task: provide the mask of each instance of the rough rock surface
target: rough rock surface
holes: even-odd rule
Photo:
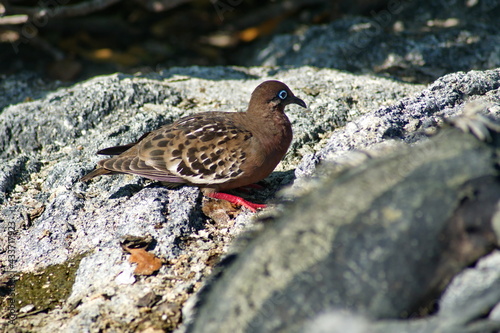
[[[198,315],[188,332],[274,332],[308,332],[309,320],[331,309],[348,310],[366,315],[373,319],[398,319],[432,311],[432,304],[452,277],[461,270],[498,246],[498,237],[495,233],[494,220],[500,200],[500,184],[496,167],[495,151],[500,145],[500,132],[495,133],[495,139],[490,143],[484,143],[469,133],[453,128],[442,131],[430,139],[409,148],[399,147],[398,152],[369,160],[338,175],[323,178],[321,184],[289,206],[283,215],[274,222],[268,222],[261,232],[227,265],[222,265],[219,276],[201,295]]]
[[[191,317],[189,308],[196,299],[192,297],[235,235],[254,224],[252,214],[202,199],[197,188],[184,188],[173,190],[130,176],[103,177],[87,185],[76,180],[94,166],[99,157],[93,154],[100,147],[133,141],[143,132],[187,113],[215,109],[234,110],[244,108],[254,86],[271,76],[287,83],[310,107],[310,113],[293,108],[289,112],[296,135],[293,147],[277,171],[267,181],[268,189],[257,196],[263,200],[270,200],[274,191],[293,181],[294,169],[298,180],[285,197],[281,196],[274,200],[280,201],[310,193],[328,171],[316,170],[318,163],[345,167],[345,161],[359,164],[396,146],[428,141],[427,134],[434,131],[442,116],[450,117],[461,113],[466,102],[480,101],[489,105],[489,114],[498,116],[500,70],[447,75],[422,91],[422,86],[398,83],[382,78],[346,74],[333,70],[309,68],[293,69],[194,68],[176,69],[147,77],[117,75],[96,78],[69,88],[63,88],[42,99],[5,108],[0,117],[2,126],[14,129],[17,121],[27,125],[18,127],[19,136],[31,136],[35,145],[42,140],[41,149],[22,146],[16,138],[4,136],[5,155],[1,178],[4,197],[1,214],[3,223],[14,223],[19,237],[14,245],[17,263],[14,269],[23,272],[42,272],[79,254],[84,256],[76,267],[75,278],[69,297],[44,308],[37,304],[20,303],[19,307],[32,310],[16,322],[17,327],[36,327],[40,332],[87,330],[143,330],[154,327],[170,330],[179,325],[182,306],[189,299],[182,311],[186,321]],[[151,236],[156,240],[151,251],[167,262],[156,275],[146,277],[136,276],[118,242],[126,235]],[[63,125],[65,107],[77,113],[70,117],[74,126],[60,126],[58,140],[52,141],[42,125],[49,119]],[[97,93],[106,85],[117,95],[129,97],[119,102],[114,101],[111,94]],[[85,103],[88,99],[79,89],[94,93],[92,102]],[[5,268],[8,264],[7,251],[0,255]],[[33,116],[37,110],[44,110],[44,117]],[[399,302],[412,303],[412,294]],[[10,244],[8,239],[2,238],[4,250]],[[88,118],[95,119],[93,125],[84,125]],[[253,227],[258,230],[263,226],[260,221]],[[367,153],[346,151],[364,149]],[[217,80],[224,76],[235,80]],[[318,321],[311,321],[306,325],[317,325]],[[331,320],[334,315],[317,320]]]
[[[3,199],[1,214],[4,225],[14,225],[18,236],[14,244],[3,238],[3,249],[13,246],[17,260],[15,270],[33,273],[83,253],[69,300],[54,303],[49,314],[41,313],[18,320],[21,325],[29,325],[35,317],[40,331],[89,327],[92,331],[108,326],[114,329],[126,329],[134,317],[123,313],[137,313],[137,290],[153,291],[160,300],[154,303],[160,309],[168,302],[180,307],[185,299],[194,292],[236,233],[249,224],[253,214],[209,201],[207,205],[196,188],[166,189],[158,184],[129,176],[102,177],[86,185],[76,181],[86,172],[92,169],[99,157],[94,154],[100,148],[134,141],[144,132],[186,114],[211,110],[240,110],[246,107],[250,93],[259,82],[271,77],[285,82],[308,103],[311,111],[307,112],[292,107],[288,113],[295,131],[295,137],[291,150],[277,171],[269,178],[266,190],[256,196],[261,200],[270,200],[274,191],[293,181],[293,167],[328,133],[380,105],[389,105],[404,97],[420,91],[422,87],[369,76],[358,77],[332,70],[305,68],[291,70],[262,68],[194,68],[175,69],[147,76],[115,75],[95,78],[68,88],[62,88],[38,100],[6,107],[0,115],[2,154],[3,161],[1,183]],[[124,277],[130,275],[130,266],[118,243],[125,235],[145,236],[150,234],[155,240],[152,252],[168,263],[154,276],[143,278]],[[136,329],[158,324],[151,314],[144,324],[134,321]],[[98,314],[108,317],[110,322],[91,321]],[[7,267],[7,251],[0,257]],[[34,311],[48,311],[34,303]],[[77,312],[68,318],[68,311]],[[29,306],[21,300],[20,307]],[[131,309],[122,309],[125,303]]]

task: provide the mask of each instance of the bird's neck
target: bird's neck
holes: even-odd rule
[[[282,107],[277,106],[273,109],[265,112],[260,112],[257,114],[250,112],[245,113],[250,119],[251,127],[251,131],[257,135],[265,149],[270,153],[284,154],[287,151],[293,136],[292,131],[291,124]]]

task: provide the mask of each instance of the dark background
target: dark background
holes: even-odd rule
[[[157,71],[167,67],[197,65],[205,66],[220,65],[248,65],[249,55],[270,40],[272,35],[295,32],[311,26],[325,24],[350,16],[362,16],[371,18],[395,4],[404,3],[404,9],[391,19],[398,23],[398,33],[415,32],[425,34],[429,29],[466,28],[470,25],[487,24],[498,21],[500,7],[497,0],[386,1],[382,0],[279,0],[272,1],[252,0],[87,0],[83,1],[63,0],[12,0],[0,2],[0,73],[9,75],[27,70],[36,72],[46,80],[76,81],[101,74],[113,73],[118,71],[128,73]],[[394,24],[386,28],[394,30]]]

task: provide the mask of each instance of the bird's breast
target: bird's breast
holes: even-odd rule
[[[282,126],[267,128],[267,132],[261,133],[266,130],[266,126],[262,126],[258,130],[253,132],[251,142],[245,151],[247,152],[245,162],[241,164],[242,176],[221,188],[228,189],[243,186],[257,182],[267,177],[276,167],[286,154],[292,140],[292,130],[287,118]]]

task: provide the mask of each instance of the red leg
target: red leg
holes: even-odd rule
[[[255,212],[260,208],[264,208],[267,206],[264,204],[256,204],[243,199],[243,198],[233,195],[225,193],[217,192],[207,194],[208,198],[209,197],[217,199],[225,200],[231,203],[246,207],[252,211]]]

